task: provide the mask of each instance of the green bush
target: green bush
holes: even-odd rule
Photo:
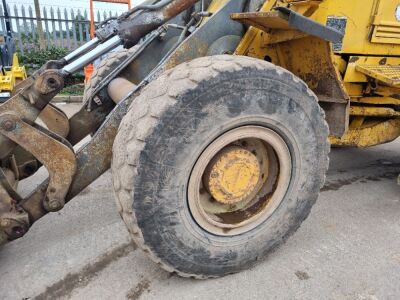
[[[19,52],[19,59],[21,64],[25,65],[29,65],[40,66],[44,65],[47,61],[60,59],[67,55],[69,52],[69,50],[61,47],[52,46],[44,50],[40,50],[36,48],[31,49],[26,51],[23,55]]]
[[[60,47],[52,46],[44,50],[41,50],[36,47],[29,49],[25,50],[23,55],[19,52],[17,52],[19,59],[20,64],[25,66],[27,71],[28,75],[32,74],[45,64],[48,60],[57,60],[62,58],[66,56],[70,51],[70,50]],[[72,78],[73,84],[79,84],[84,82],[84,76],[83,72],[79,72],[74,74]]]

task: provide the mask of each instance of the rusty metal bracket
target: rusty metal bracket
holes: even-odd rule
[[[70,129],[69,120],[66,114],[61,110],[52,104],[48,104],[41,112],[38,117],[42,120],[50,131],[64,138],[68,136]]]
[[[244,24],[253,26],[267,32],[271,30],[295,30],[330,42],[337,43],[341,42],[344,36],[344,34],[333,28],[321,24],[296,12],[285,7],[276,7],[274,12],[259,12],[235,13],[231,15],[231,18]]]
[[[15,201],[20,202],[22,199],[15,189],[14,188],[10,183],[9,178],[8,180],[6,173],[2,170],[4,169],[0,168],[0,184],[4,189]],[[13,175],[15,174],[13,173],[12,173]]]
[[[8,241],[16,239],[21,237],[27,232],[30,223],[28,214],[18,205],[18,201],[11,195],[7,189],[3,184],[8,185],[8,188],[12,188],[8,180],[7,176],[1,168],[1,173],[3,177],[1,181],[0,188],[0,246]],[[9,174],[13,174],[10,171]]]
[[[67,194],[76,171],[76,158],[71,145],[67,145],[57,140],[38,129],[26,123],[18,116],[12,113],[4,113],[0,115],[0,133],[30,152],[34,156],[46,167],[49,173],[49,184],[47,188],[45,200],[43,198],[43,206],[48,211],[58,211],[64,206],[66,193]]]
[[[91,114],[84,108],[73,117],[70,121],[71,132],[67,138],[74,145],[94,129],[98,129],[90,141],[77,151],[77,170],[66,198],[67,202],[73,198],[102,174],[109,169],[111,162],[113,143],[122,119],[126,114],[128,108],[135,96],[145,84],[153,79],[164,71],[181,63],[207,54],[208,49],[211,44],[223,36],[232,35],[240,35],[244,29],[240,24],[229,20],[229,15],[235,11],[242,11],[246,0],[231,0],[224,5],[220,10],[212,15],[208,21],[185,40],[168,58],[163,64],[159,66],[138,85],[137,88],[133,91],[113,109],[104,105],[98,107]],[[44,216],[47,212],[42,206],[40,202],[46,192],[49,181],[45,180],[27,197],[21,202],[21,206],[28,212],[32,223]],[[224,24],[224,26],[215,27],[215,24]],[[112,109],[111,113],[108,112]]]

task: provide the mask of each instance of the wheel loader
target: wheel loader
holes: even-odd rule
[[[163,268],[184,277],[203,278],[219,277],[249,268],[272,252],[296,231],[309,214],[324,183],[330,146],[368,147],[392,141],[400,135],[400,1],[396,0],[217,0],[162,0],[147,1],[120,16],[99,24],[95,38],[60,60],[47,62],[40,70],[16,87],[13,97],[0,106],[0,192],[0,242],[4,244],[24,236],[32,225],[47,214],[58,211],[111,167],[117,207],[135,243]],[[96,59],[108,54],[93,74],[86,88],[82,109],[70,118],[50,101],[70,81],[70,76]],[[25,179],[35,175],[39,168],[46,168],[49,177],[23,198],[18,191]]]

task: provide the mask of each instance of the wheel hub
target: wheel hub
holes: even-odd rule
[[[190,211],[194,219],[200,227],[215,235],[232,236],[247,232],[255,228],[271,216],[283,200],[289,185],[291,174],[291,157],[285,141],[275,132],[268,128],[257,126],[249,125],[235,128],[226,132],[209,144],[196,161],[189,179],[188,194],[188,202]]]
[[[226,204],[232,204],[240,202],[253,193],[261,179],[260,165],[256,156],[246,149],[239,147],[229,147],[218,153],[210,163],[206,170],[203,178],[203,182],[207,190],[213,197],[218,202]]]

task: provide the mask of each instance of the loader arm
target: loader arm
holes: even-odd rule
[[[62,209],[65,203],[108,169],[110,164],[112,142],[115,136],[119,123],[126,109],[127,103],[122,103],[117,109],[113,103],[98,103],[95,108],[92,103],[87,103],[78,116],[69,120],[50,105],[50,101],[68,84],[70,76],[91,62],[121,45],[132,46],[143,40],[138,48],[138,54],[149,44],[168,30],[164,24],[184,11],[192,7],[198,0],[181,0],[165,1],[152,5],[152,1],[132,10],[115,20],[108,21],[97,30],[95,39],[58,61],[49,61],[31,77],[17,87],[17,93],[5,103],[0,106],[0,155],[2,163],[0,193],[0,244],[23,236],[34,222],[43,215]],[[35,173],[42,164],[47,168],[49,176],[31,195],[23,199],[16,192],[18,181]],[[98,131],[96,136],[76,154],[72,146],[89,134],[96,131],[108,115],[108,120]],[[43,128],[35,123],[40,115],[48,128]],[[79,128],[80,134],[69,132],[70,128]],[[66,128],[56,129],[61,123]],[[57,123],[57,119],[62,121]]]
[[[111,20],[97,30],[95,39],[60,60],[47,62],[38,72],[17,86],[18,92],[0,107],[0,157],[2,161],[0,193],[0,244],[22,237],[26,233],[33,223],[48,213],[57,211],[63,208],[65,204],[110,168],[113,143],[120,123],[134,97],[127,97],[136,93],[165,70],[185,61],[201,56],[205,56],[210,45],[222,37],[233,35],[242,36],[244,32],[242,25],[229,19],[230,13],[243,11],[246,0],[213,1],[209,7],[210,13],[205,10],[206,6],[204,2],[196,6],[197,12],[192,8],[199,0],[174,0],[172,1],[160,1],[152,6],[150,1],[115,20]],[[101,83],[97,93],[134,61],[138,66],[151,65],[151,73],[138,70],[139,78],[123,101],[116,104],[110,99],[98,99],[95,92],[77,114],[68,120],[65,115],[49,103],[69,82],[70,76],[90,62],[120,46],[134,47],[131,55]],[[47,168],[49,175],[31,194],[23,198],[16,192],[18,181],[34,174],[41,165]],[[155,58],[154,51],[145,51],[171,35],[180,37],[166,55]],[[94,133],[92,139],[75,152],[73,147],[88,135]],[[35,123],[39,117],[48,127],[44,128]],[[171,22],[167,24],[171,19],[181,23]]]

